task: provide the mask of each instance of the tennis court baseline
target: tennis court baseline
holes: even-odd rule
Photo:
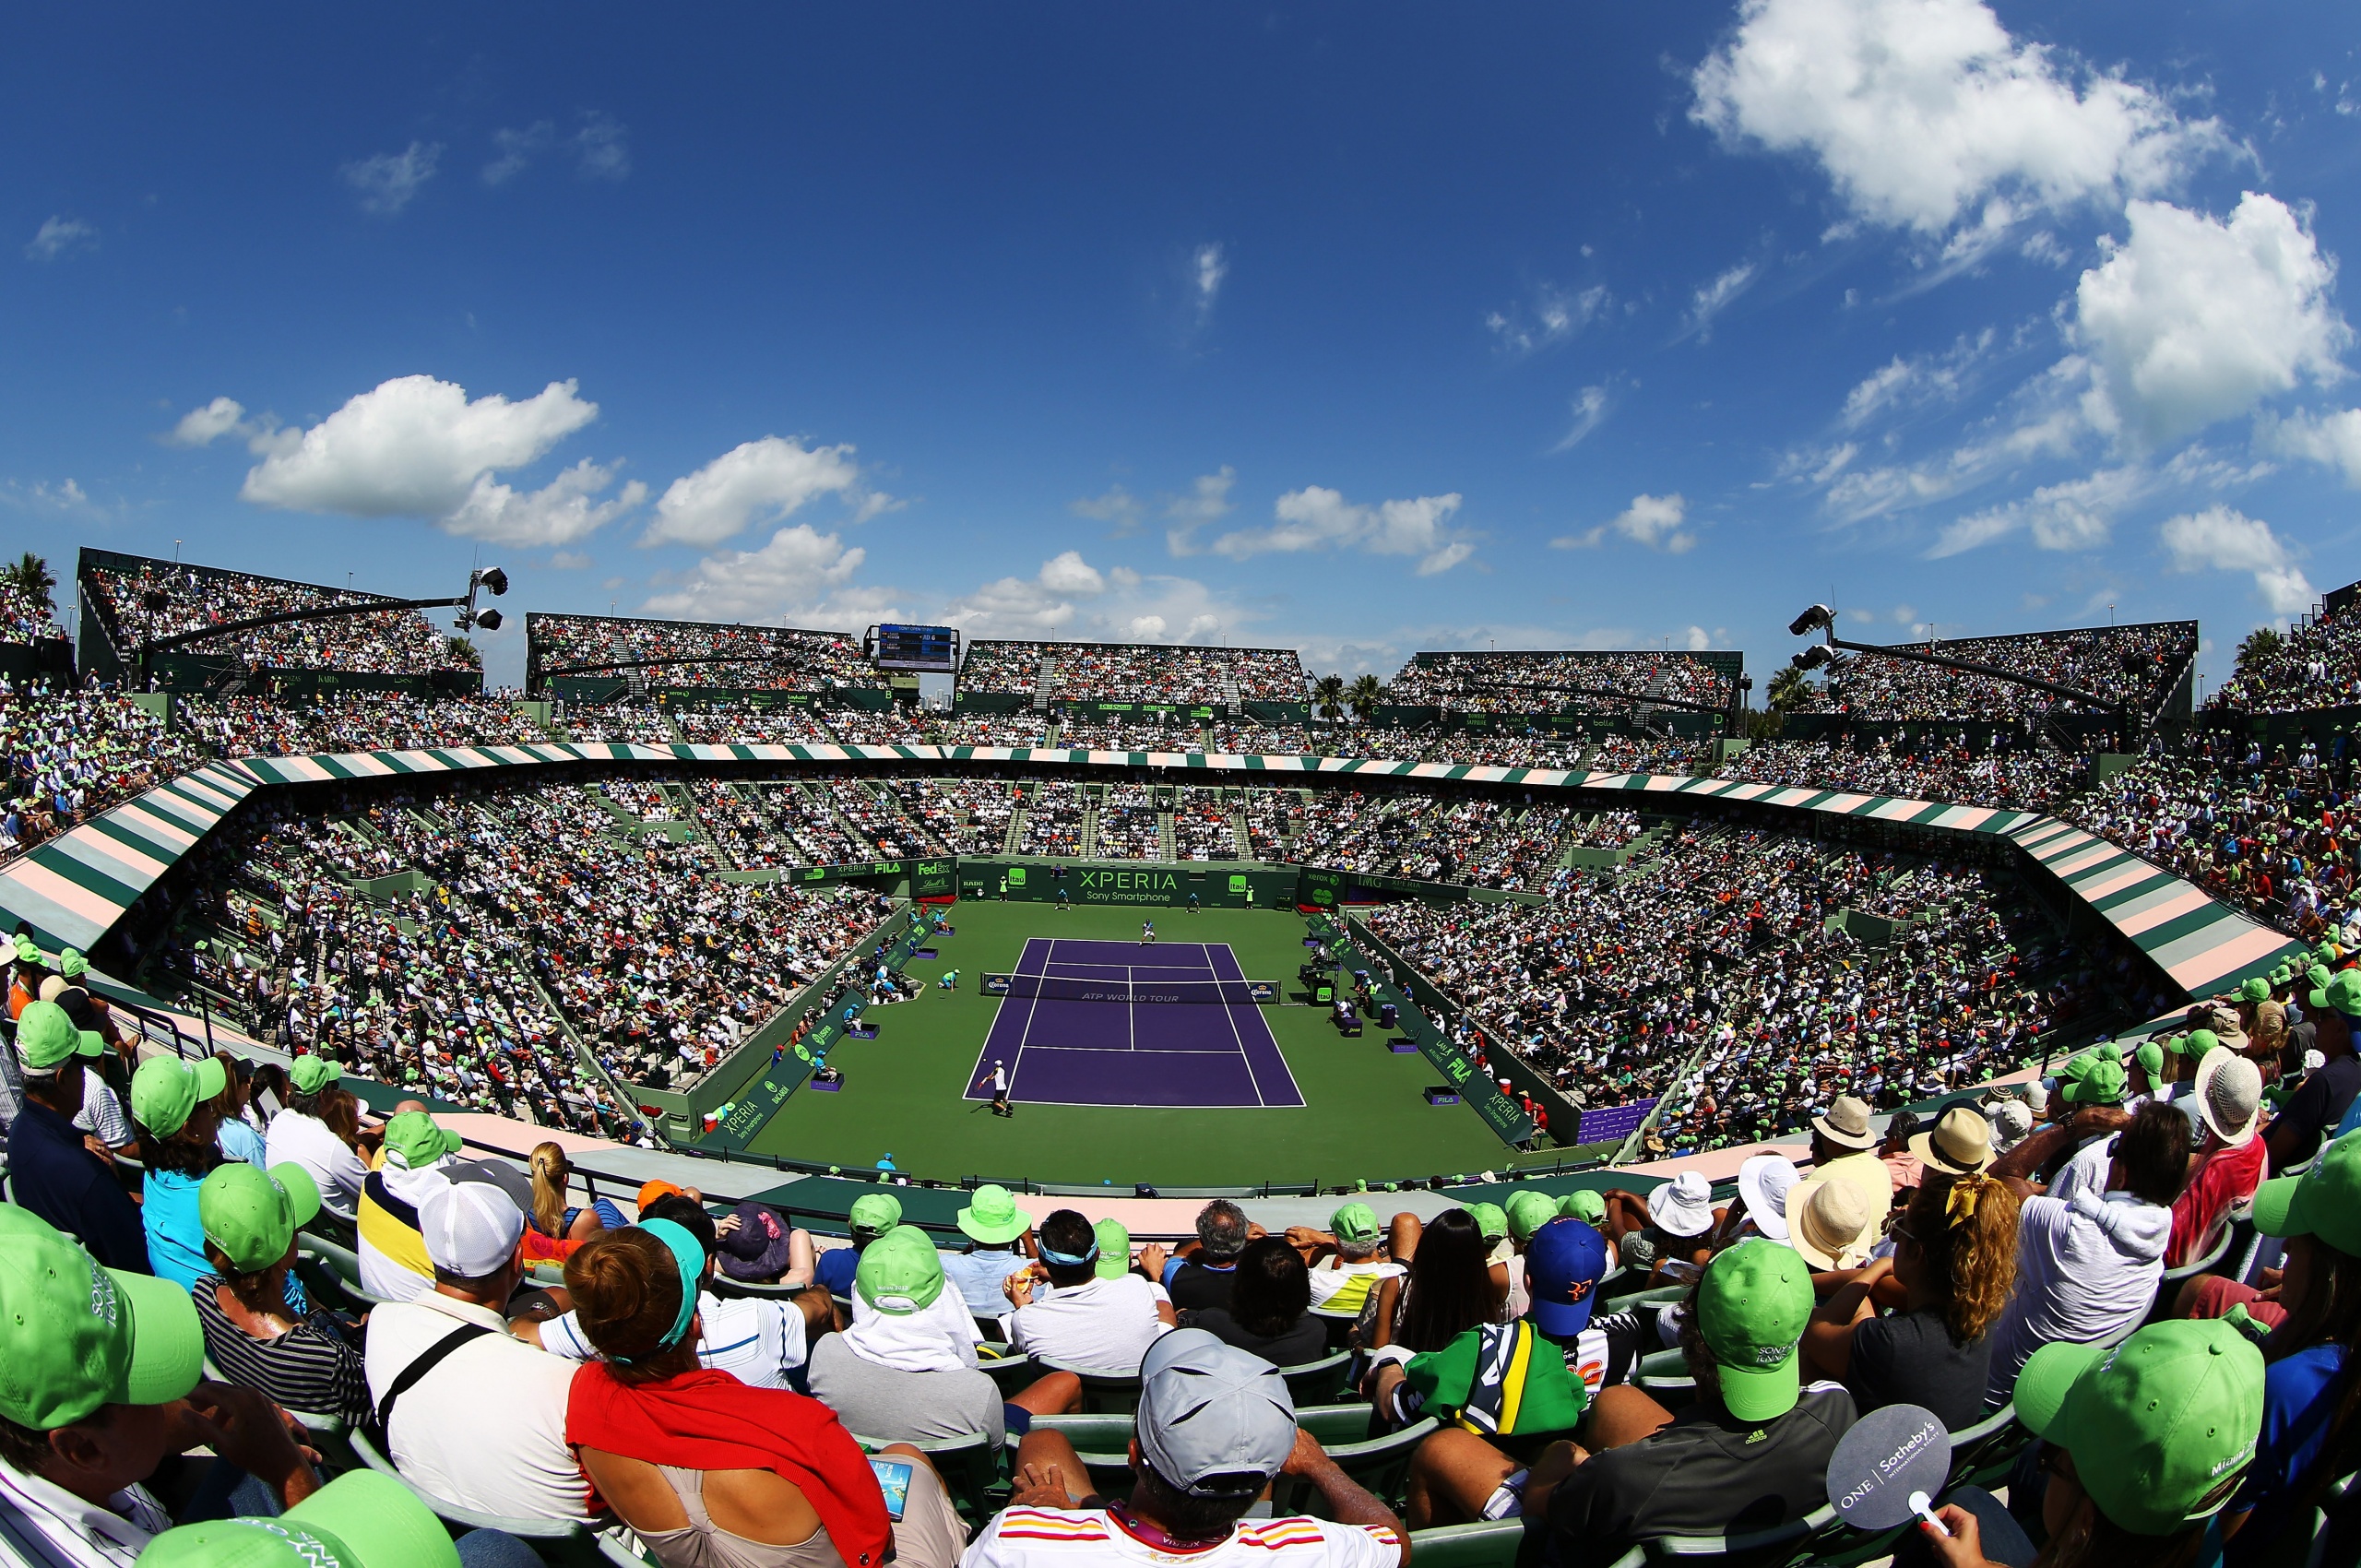
[[[1014,970],[1018,991],[1002,1001],[966,1092],[968,1099],[989,1099],[995,1062],[1008,1073],[1011,1100],[1044,1103],[1172,1108],[1300,1108],[1306,1103],[1259,1007],[1239,1001],[1246,979],[1228,944],[1157,944],[1031,938]],[[1221,1000],[1159,1001],[1175,995]],[[1028,986],[1027,980],[1057,983]]]

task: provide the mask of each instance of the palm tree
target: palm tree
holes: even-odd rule
[[[2269,625],[2255,628],[2239,645],[2236,658],[2236,669],[2242,673],[2256,673],[2265,669],[2279,659],[2284,651],[2285,640],[2278,631]]]
[[[481,671],[482,667],[481,655],[469,639],[457,635],[447,635],[445,641],[445,653],[453,660],[464,663]]]
[[[1383,686],[1374,674],[1364,672],[1354,681],[1345,695],[1345,699],[1363,724],[1368,723],[1383,699]]]
[[[1346,688],[1341,675],[1331,674],[1318,678],[1312,688],[1318,715],[1333,720],[1342,714]]]
[[[1770,711],[1782,714],[1791,711],[1808,698],[1809,684],[1804,671],[1790,665],[1780,670],[1771,680],[1767,693],[1767,707]]]
[[[0,568],[0,578],[22,592],[38,606],[54,613],[53,593],[57,586],[57,580],[44,557],[27,550],[15,564]]]

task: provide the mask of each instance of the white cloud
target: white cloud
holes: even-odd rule
[[[658,614],[717,621],[756,619],[775,621],[820,610],[835,592],[845,588],[866,557],[863,548],[846,548],[838,533],[819,534],[806,523],[779,528],[767,543],[753,551],[722,551],[705,557],[687,576],[647,600],[644,608]]]
[[[577,172],[583,178],[622,181],[632,172],[628,128],[602,111],[587,111],[580,117],[579,128],[562,141],[552,120],[540,120],[521,128],[504,127],[492,132],[492,141],[498,155],[480,171],[485,184],[498,187],[524,172],[545,153],[561,147],[575,157]]]
[[[2226,221],[2159,202],[2130,203],[2129,240],[2106,244],[2104,263],[2082,274],[2077,291],[2076,331],[2090,346],[2100,379],[2089,409],[2094,422],[2138,446],[2166,442],[2238,414],[2307,379],[2325,385],[2343,374],[2337,358],[2352,337],[2330,297],[2336,268],[2296,214],[2271,196],[2248,192]]]
[[[1138,532],[1145,511],[1142,503],[1118,482],[1099,496],[1078,498],[1068,505],[1074,515],[1114,525],[1109,531],[1113,537],[1123,537]]]
[[[1519,358],[1573,338],[1596,317],[1610,301],[1608,291],[1601,285],[1573,291],[1545,283],[1536,290],[1531,302],[1487,314],[1484,323],[1501,351]]]
[[[43,481],[27,486],[15,480],[8,481],[0,490],[0,501],[17,509],[53,512],[95,518],[106,516],[105,509],[95,503],[75,479],[69,477],[54,484]]]
[[[36,261],[50,262],[78,250],[96,248],[98,236],[96,228],[82,220],[53,215],[42,224],[35,236],[24,248],[26,258]]]
[[[498,186],[523,172],[540,152],[546,150],[554,139],[554,125],[547,119],[522,128],[498,128],[492,134],[492,140],[499,155],[481,168],[481,176],[486,185]]]
[[[1228,496],[1236,477],[1234,469],[1226,464],[1216,473],[1197,476],[1189,493],[1167,498],[1162,511],[1172,526],[1166,530],[1169,553],[1178,557],[1198,553],[1193,536],[1199,528],[1211,524],[1234,509]]]
[[[1694,335],[1702,341],[1710,340],[1712,323],[1758,279],[1758,269],[1754,263],[1744,262],[1733,266],[1696,290],[1683,327],[1683,335]]]
[[[632,171],[627,128],[609,114],[593,110],[583,114],[582,123],[570,143],[576,159],[577,172],[584,178],[620,181],[627,178]]]
[[[2040,487],[2028,499],[1987,509],[1948,524],[1928,553],[1930,558],[1947,558],[2028,529],[2037,547],[2054,551],[2092,550],[2108,541],[2113,517],[2154,489],[2154,476],[2135,467],[2101,469],[2080,479]]]
[[[1069,550],[1044,563],[1038,574],[1039,584],[1052,593],[1094,596],[1105,592],[1106,581],[1102,574],[1086,563],[1078,551]]]
[[[1880,224],[1939,235],[1978,208],[2001,202],[2011,214],[2160,189],[2222,137],[2213,121],[2183,122],[2152,88],[2089,69],[2066,53],[2013,39],[1983,0],[1742,0],[1738,28],[1694,72],[1692,116],[1734,147],[1750,143],[1817,158],[1854,212]]]
[[[594,558],[585,552],[560,550],[553,552],[547,563],[550,568],[557,570],[584,570],[595,564]]]
[[[244,420],[245,410],[240,403],[225,396],[220,396],[184,415],[162,439],[168,445],[190,448],[202,448],[225,434],[244,434],[250,429]]]
[[[1192,256],[1192,272],[1197,326],[1201,327],[1209,322],[1220,290],[1228,275],[1228,267],[1224,246],[1217,242],[1198,246]]]
[[[535,397],[516,402],[497,394],[469,401],[463,387],[425,375],[395,378],[351,398],[337,411],[299,435],[291,431],[268,437],[269,455],[248,473],[240,494],[247,501],[277,508],[370,517],[447,517],[467,501],[483,475],[527,466],[598,416],[597,405],[577,398],[575,381],[552,382]],[[219,423],[218,403],[198,411]]]
[[[362,211],[390,217],[404,209],[435,173],[443,146],[413,140],[401,153],[381,154],[344,164],[339,173],[344,182],[358,193]]]
[[[2259,594],[2274,613],[2292,616],[2308,610],[2317,596],[2295,561],[2294,552],[2262,522],[2218,503],[2201,512],[2174,517],[2162,525],[2159,537],[2173,557],[2174,570],[2189,573],[2206,569],[2251,573]]]
[[[1552,453],[1564,452],[1578,445],[1597,428],[1608,411],[1609,398],[1607,387],[1602,385],[1583,387],[1572,402],[1572,422],[1566,434],[1551,447]]]
[[[1607,527],[1648,548],[1663,550],[1671,553],[1684,553],[1695,545],[1694,535],[1681,531],[1686,507],[1685,498],[1678,492],[1663,496],[1638,494],[1626,510],[1610,519]]]
[[[1943,353],[1895,358],[1855,386],[1847,396],[1839,422],[1846,430],[1856,430],[1875,416],[1895,410],[1955,400],[1963,392],[1967,373],[1989,351],[1996,337],[1989,327],[1972,339],[1964,334]]]
[[[1447,529],[1446,524],[1463,505],[1460,493],[1384,501],[1373,506],[1349,503],[1335,490],[1320,486],[1310,486],[1281,495],[1275,505],[1275,528],[1240,530],[1220,536],[1212,546],[1214,552],[1241,560],[1265,552],[1300,552],[1335,548],[1362,550],[1370,553],[1420,556],[1418,576],[1435,576],[1463,563],[1474,551],[1474,542]]]
[[[2361,489],[2361,408],[2318,415],[2300,411],[2284,421],[2265,422],[2259,444],[2284,455],[2304,458],[2341,470],[2348,484]]]
[[[792,439],[770,436],[742,444],[698,469],[673,481],[657,505],[657,516],[639,542],[645,546],[673,542],[708,546],[730,538],[755,522],[782,520],[816,497],[827,493],[851,494],[858,490],[860,477],[851,445],[810,448]]]
[[[1686,645],[1690,651],[1708,651],[1712,646],[1712,637],[1702,626],[1690,625],[1686,633]]]
[[[601,503],[594,499],[613,481],[614,469],[595,464],[586,458],[566,469],[539,491],[519,492],[486,474],[479,476],[464,502],[437,524],[447,533],[500,543],[525,546],[564,545],[578,540],[644,503],[648,489],[638,481],[629,481],[614,498]]]

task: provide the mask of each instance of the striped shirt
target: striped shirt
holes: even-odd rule
[[[1232,1568],[1240,1564],[1281,1562],[1301,1568],[1389,1568],[1402,1560],[1401,1538],[1382,1526],[1358,1526],[1305,1517],[1241,1521],[1226,1542],[1180,1558],[1133,1536],[1105,1511],[1054,1510],[1011,1506],[994,1517],[962,1557],[962,1568],[1032,1568],[1035,1564],[1114,1562],[1167,1564],[1184,1560],[1194,1568]]]
[[[361,1351],[343,1337],[325,1310],[299,1321],[285,1334],[269,1340],[255,1338],[239,1326],[220,1305],[216,1293],[220,1278],[208,1274],[191,1291],[204,1334],[207,1355],[231,1384],[256,1389],[282,1407],[304,1412],[338,1416],[353,1424],[366,1422],[373,1409]]]

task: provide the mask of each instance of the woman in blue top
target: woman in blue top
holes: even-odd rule
[[[226,1071],[218,1060],[208,1056],[192,1062],[160,1055],[141,1064],[132,1078],[130,1099],[133,1117],[144,1131],[142,1155],[146,1166],[141,1213],[152,1273],[187,1289],[213,1271],[204,1253],[205,1238],[198,1207],[198,1189],[206,1175],[222,1161],[216,1139],[219,1119],[214,1101],[226,1087]]]
[[[2328,1482],[2348,1466],[2333,1463],[2361,1431],[2353,1421],[2361,1395],[2354,1352],[2361,1343],[2361,1134],[2344,1135],[2322,1151],[2311,1171],[2264,1182],[2254,1199],[2254,1218],[2262,1232],[2286,1239],[2279,1302],[2287,1314],[2262,1343],[2267,1365],[2263,1418],[2257,1453],[2245,1483],[2224,1514],[2226,1563],[2259,1562],[2286,1543],[2289,1529],[2307,1531]]]

